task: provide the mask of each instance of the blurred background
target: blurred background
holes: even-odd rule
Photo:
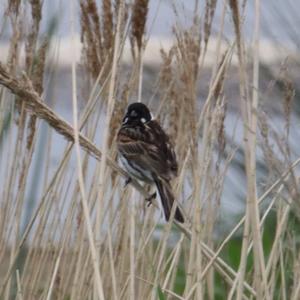
[[[287,75],[293,86],[295,93],[292,105],[291,127],[289,137],[292,152],[291,160],[300,155],[298,143],[300,137],[299,128],[299,121],[300,107],[298,87],[300,78],[299,60],[300,39],[297,31],[300,25],[300,18],[298,12],[300,4],[295,1],[287,0],[279,1],[261,1],[261,22],[259,55],[260,59],[260,100],[266,110],[270,109],[273,125],[283,134],[285,126],[284,117],[279,116],[282,111],[283,79]],[[71,39],[71,11],[70,2],[55,0],[44,2],[42,8],[42,17],[40,25],[40,36],[50,37],[50,48],[46,61],[46,75],[44,79],[46,86],[44,94],[45,101],[51,105],[62,117],[71,122],[72,118],[71,101],[71,65],[74,54],[79,67],[80,63],[82,46],[80,39],[80,5],[74,0],[74,17],[75,43]],[[144,53],[143,98],[146,102],[153,97],[155,102],[159,101],[157,95],[153,95],[153,89],[158,75],[161,62],[161,49],[170,50],[174,41],[174,28],[178,26],[185,28],[191,27],[195,8],[199,13],[200,18],[204,18],[206,1],[152,0],[149,4],[149,8],[145,34],[147,41],[147,46]],[[234,55],[225,87],[225,93],[230,100],[228,104],[230,114],[226,117],[225,124],[226,135],[232,144],[238,147],[238,151],[230,168],[229,172],[230,176],[226,178],[222,200],[222,214],[225,214],[222,222],[230,222],[233,218],[228,218],[227,213],[239,214],[244,210],[245,182],[243,171],[242,131],[241,120],[236,112],[239,108],[237,104],[239,97],[239,75],[236,69],[238,65],[236,55]],[[229,7],[225,5],[225,16],[221,15],[224,9],[225,1],[217,1],[207,52],[203,63],[203,67],[198,82],[198,107],[201,111],[201,106],[208,94],[210,78],[216,57],[217,40],[220,28],[224,26],[222,41],[222,47],[224,51],[234,36],[234,28]],[[5,61],[8,55],[12,31],[7,14],[7,3],[3,0],[0,5],[0,14],[6,16],[2,19],[0,41],[0,61]],[[253,44],[254,4],[251,0],[242,7],[242,12],[246,17],[243,21],[243,36],[250,52]],[[54,133],[50,168],[55,166],[65,147],[64,139]],[[129,41],[127,41],[122,56],[122,61],[126,69],[132,62],[132,54]],[[87,99],[88,91],[84,90],[84,83],[81,78],[80,67],[79,71],[78,86],[81,91],[78,96],[82,107]],[[260,176],[265,177],[264,159],[261,151],[257,153]],[[100,146],[102,138],[100,129],[98,134],[94,135],[96,143]],[[20,50],[20,64],[24,66],[24,45]],[[45,135],[41,132],[38,143],[42,147]],[[38,193],[38,182],[34,182],[34,190],[30,193]],[[39,161],[45,151],[41,150],[37,161]],[[98,5],[100,13],[102,8],[99,0]],[[30,30],[29,24],[25,24],[26,30]],[[41,177],[34,174],[35,181]],[[99,127],[103,126],[100,120]]]
[[[81,232],[82,210],[76,171],[77,165],[75,150],[66,155],[69,143],[64,137],[56,132],[43,120],[37,123],[37,129],[33,135],[34,146],[29,147],[31,134],[23,134],[31,129],[29,120],[22,124],[22,109],[4,98],[13,96],[1,88],[0,119],[0,182],[6,183],[0,186],[0,205],[2,212],[0,223],[0,236],[7,249],[0,251],[0,277],[4,278],[14,249],[40,204],[46,199],[49,206],[34,224],[28,239],[38,248],[48,247],[49,266],[53,267],[62,244],[77,245],[70,256],[75,265],[79,241],[87,243],[85,235]],[[191,110],[183,111],[186,123],[195,114],[199,119],[211,92],[213,80],[232,44],[236,42],[236,34],[231,9],[227,1],[150,0],[143,39],[145,46],[142,55],[141,77],[142,81],[142,101],[149,105],[154,114],[179,142],[180,138],[172,130],[171,95],[183,102],[187,100],[180,93],[190,87],[185,81],[182,65],[190,60],[198,66],[192,98],[194,102]],[[300,2],[288,0],[261,1],[260,17],[258,109],[253,113],[258,115],[258,125],[256,157],[257,193],[260,197],[300,155],[299,141],[300,137]],[[86,106],[94,96],[97,104],[93,107],[91,117],[82,131],[102,150],[108,94],[105,81],[110,75],[110,68],[104,68],[100,83],[91,70],[94,62],[89,61],[88,47],[93,43],[85,37],[83,6],[79,5],[90,1],[72,1],[46,0],[42,3],[38,34],[35,38],[37,53],[44,53],[43,73],[39,74],[43,88],[40,93],[45,103],[67,122],[73,123],[72,100],[72,62],[76,62],[78,108],[80,117],[84,114]],[[195,182],[201,182],[201,225],[211,219],[212,225],[202,237],[211,247],[218,246],[245,214],[247,191],[247,180],[245,166],[244,126],[241,111],[242,102],[240,90],[241,78],[238,56],[235,48],[223,75],[221,93],[216,98],[222,98],[222,105],[213,107],[221,111],[212,127],[216,126],[211,143],[211,153],[206,181],[194,176],[192,163],[188,160],[188,170],[179,193],[181,203],[192,213]],[[123,192],[123,179],[106,171],[107,184],[103,199],[114,204],[105,211],[101,227],[97,222],[98,213],[102,208],[97,208],[99,163],[85,156],[82,150],[87,195],[92,204],[91,215],[99,252],[108,247],[101,234],[112,227],[112,236],[118,240],[122,235],[121,228],[125,228],[129,243],[129,229],[124,225],[131,214],[131,205],[124,209],[123,205],[131,198],[130,192]],[[20,76],[24,69],[28,72],[28,39],[34,28],[31,16],[35,1],[23,2],[1,0],[0,8],[0,62],[9,63],[15,76]],[[116,104],[110,125],[115,133],[127,103],[137,100],[138,55],[131,39],[127,38],[122,49],[115,94]],[[286,232],[290,243],[287,247],[287,286],[295,286],[297,279],[291,275],[300,258],[296,259],[299,247],[299,182],[300,168],[296,165],[291,181],[284,184],[285,189],[267,196],[261,208],[261,216],[276,195],[287,204],[293,197],[293,205],[290,217],[292,237]],[[245,62],[248,79],[246,86],[252,92],[255,10],[254,1],[239,1],[242,37],[245,47]],[[274,204],[267,211],[263,242],[266,258],[270,254],[279,220],[277,213],[282,211],[281,205]],[[236,271],[239,265],[242,241],[242,230],[237,230],[221,255]],[[175,290],[181,295],[187,286],[187,276],[183,265],[187,256],[183,254],[178,269],[174,269]],[[161,247],[160,240],[164,233],[164,220],[159,210],[154,210],[153,218],[157,224],[153,225],[153,249]],[[181,38],[198,42],[199,57],[183,60],[185,51],[179,52]],[[135,222],[137,232],[151,228],[149,218],[144,224],[145,210],[140,199],[133,203],[138,207]],[[115,31],[118,1],[95,1],[100,16],[104,15],[105,3],[111,3],[112,27]],[[163,72],[169,57],[174,60],[169,64],[175,87],[172,94],[164,83]],[[201,123],[200,129],[196,133],[195,149],[204,153],[206,146],[205,126]],[[25,246],[20,255],[19,269],[31,270],[30,249]],[[221,278],[216,276],[216,299],[224,299],[224,293],[229,291]],[[179,240],[179,233],[175,229],[171,234],[167,249],[171,252]],[[76,289],[69,295],[65,286],[62,293],[57,299],[71,299]],[[128,20],[135,1],[125,1]],[[112,134],[109,143],[109,155],[116,157]],[[180,145],[178,150],[181,164],[188,155]],[[32,288],[41,298],[46,295],[46,291],[37,292],[39,284]],[[130,35],[130,25],[124,25],[123,36]],[[189,142],[192,126],[183,130]],[[181,103],[177,108],[175,119],[185,107]],[[126,213],[113,214],[119,205]],[[248,269],[248,279],[253,275],[253,263]],[[77,273],[84,264],[84,260],[78,260]],[[41,277],[40,282],[50,282],[50,278]],[[64,272],[72,275],[71,268],[65,267]],[[206,292],[207,299],[215,299],[210,292]],[[20,2],[18,18],[14,10]],[[92,276],[92,270],[80,284]],[[5,299],[9,299],[10,293],[7,289]],[[17,52],[14,58],[9,57],[13,51]],[[31,60],[32,66],[36,61],[38,55]],[[120,249],[114,244],[114,254]],[[46,53],[41,51],[45,42]],[[31,281],[24,276],[24,283]],[[248,261],[253,261],[252,252]],[[53,257],[49,254],[53,246]],[[287,299],[279,295],[276,299]],[[84,252],[80,247],[81,259]],[[131,197],[138,200],[137,194]],[[206,163],[204,154],[202,164]],[[40,276],[36,271],[35,278]]]

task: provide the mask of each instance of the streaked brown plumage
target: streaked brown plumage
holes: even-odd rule
[[[178,167],[174,150],[169,138],[157,121],[153,120],[147,106],[141,103],[132,103],[128,108],[117,136],[117,145],[121,161],[130,175],[140,180],[150,183],[155,183],[159,192],[164,210],[166,220],[169,220],[171,211],[174,201],[174,197],[170,183],[170,180],[177,176]],[[180,222],[184,222],[184,217],[177,206],[174,218]]]

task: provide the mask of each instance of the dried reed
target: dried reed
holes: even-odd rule
[[[299,244],[299,155],[293,141],[297,89],[288,59],[274,72],[276,66],[260,67],[260,0],[255,0],[253,44],[250,50],[244,34],[244,25],[248,20],[244,4],[233,0],[222,3],[221,26],[216,28],[218,1],[205,0],[202,19],[202,4],[196,0],[187,25],[183,21],[186,11],[175,2],[171,5],[176,19],[172,25],[173,43],[170,48],[161,49],[161,63],[146,68],[144,59],[151,41],[151,28],[145,28],[150,24],[149,1],[135,0],[130,5],[124,0],[79,0],[82,50],[79,73],[73,56],[70,81],[65,71],[63,81],[72,83],[73,125],[58,115],[47,99],[61,97],[55,93],[55,80],[44,80],[52,69],[47,65],[52,41],[41,34],[41,25],[44,18],[43,1],[33,0],[28,2],[8,1],[4,19],[10,27],[9,54],[6,61],[0,62],[0,194],[0,299],[11,299],[224,299],[300,299]],[[186,224],[160,223],[158,201],[147,207],[144,198],[149,196],[150,188],[134,180],[125,189],[121,178],[129,175],[118,166],[115,145],[115,138],[127,105],[136,96],[151,107],[154,114],[171,136],[178,156],[179,174],[173,187],[176,198],[186,217]],[[233,229],[229,229],[222,217],[225,213],[224,200],[228,186],[242,192],[242,210],[239,222],[232,218]],[[211,67],[205,67],[214,33],[218,33],[216,44],[216,58]],[[268,111],[265,98],[283,99],[276,115]],[[121,61],[127,41],[131,42],[132,61],[126,66]],[[224,45],[225,27],[227,23],[234,28],[234,36]],[[76,20],[73,1],[71,5],[71,23],[73,43],[75,38],[74,27]],[[82,84],[86,100],[79,103]],[[231,87],[236,78],[240,93]],[[59,143],[62,150],[52,159]],[[226,12],[228,4],[231,12],[229,21]],[[235,117],[238,125],[230,132]],[[264,92],[266,78],[271,81]],[[61,102],[56,101],[56,108],[60,109]],[[230,204],[234,206],[239,203],[236,199]],[[237,57],[238,66],[232,66]]]

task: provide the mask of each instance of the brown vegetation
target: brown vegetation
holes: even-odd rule
[[[100,8],[95,0],[80,0],[80,17],[82,53],[80,66],[89,96],[78,114],[75,58],[72,67],[72,86],[73,124],[69,124],[45,102],[45,77],[50,39],[40,35],[40,23],[42,19],[42,1],[32,0],[28,2],[9,1],[7,12],[11,28],[10,53],[6,62],[1,56],[0,71],[0,149],[2,184],[0,188],[0,299],[217,299],[300,299],[300,282],[299,229],[291,227],[290,220],[297,224],[300,215],[299,204],[299,178],[295,170],[300,162],[300,158],[294,159],[289,140],[293,102],[296,92],[285,68],[281,80],[285,130],[282,135],[270,125],[271,120],[260,103],[259,70],[259,0],[256,1],[253,51],[248,53],[242,30],[243,10],[238,1],[229,1],[235,36],[224,53],[218,48],[205,101],[199,111],[198,87],[211,35],[217,1],[206,0],[204,20],[200,18],[197,4],[189,28],[173,25],[174,43],[170,50],[161,49],[162,60],[153,92],[158,101],[141,98],[143,85],[143,52],[147,45],[148,1],[136,1],[130,6],[122,0],[117,1],[103,0]],[[186,221],[183,225],[171,222],[161,225],[156,201],[151,207],[146,207],[145,198],[149,196],[149,189],[134,180],[125,189],[122,178],[128,176],[116,162],[115,137],[125,108],[135,95],[150,106],[167,129],[175,143],[180,166],[178,179],[174,186],[179,204],[183,209]],[[224,185],[229,170],[237,151],[243,151],[245,175],[245,212],[234,228],[221,240],[215,237]],[[231,145],[225,132],[225,123],[231,99],[226,95],[225,89],[233,52],[237,50],[240,94],[238,102],[243,129],[243,150]],[[61,135],[66,143],[64,152],[52,171],[50,160],[54,134]],[[266,163],[265,184],[262,194],[258,195],[257,149],[262,150]],[[133,58],[124,81],[124,66],[121,61],[124,44],[130,38]],[[234,244],[238,231],[242,228],[243,232],[237,254],[237,265],[226,257],[226,248]],[[267,247],[264,236],[267,224],[273,220],[274,229]],[[25,44],[25,65],[21,73],[20,50]],[[100,131],[102,139],[101,148],[93,142]],[[46,137],[42,146],[37,143],[39,132]],[[222,40],[223,26],[219,29],[218,42]],[[42,131],[43,122],[48,124],[49,132]],[[40,149],[43,153],[34,164],[34,155],[39,155]],[[76,162],[76,172],[71,162],[73,156]],[[29,24],[28,33],[23,27],[24,22]],[[252,55],[250,64],[247,55]],[[264,208],[260,205],[266,199]]]

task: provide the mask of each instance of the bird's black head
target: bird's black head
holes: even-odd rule
[[[127,111],[123,120],[124,125],[125,124],[131,122],[138,122],[145,123],[149,122],[152,118],[151,114],[148,108],[145,104],[137,102],[135,103],[133,103],[128,106]]]

